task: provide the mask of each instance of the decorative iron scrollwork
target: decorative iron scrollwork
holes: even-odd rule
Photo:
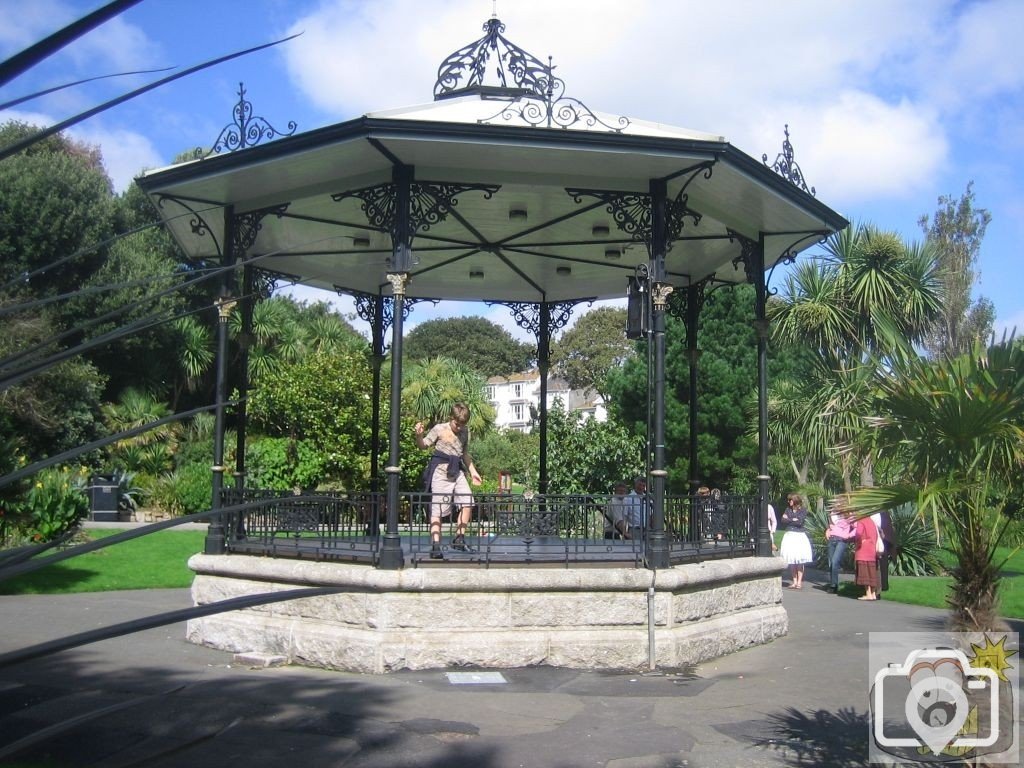
[[[653,235],[653,216],[651,195],[646,193],[633,193],[605,190],[591,190],[566,187],[566,191],[576,203],[581,203],[584,197],[593,197],[606,204],[606,210],[612,217],[618,229],[635,241],[644,243],[650,252]],[[703,215],[687,207],[688,196],[683,188],[674,199],[669,201],[667,207],[666,240],[669,245],[678,237],[684,227],[686,218],[692,219],[694,226],[699,225]],[[708,175],[711,171],[710,167],[705,170]]]
[[[806,193],[816,196],[816,191],[814,187],[808,188],[802,171],[794,158],[794,150],[789,138],[788,123],[784,129],[784,139],[782,152],[777,157],[771,168]],[[762,154],[763,164],[768,165],[768,154]]]
[[[755,268],[754,261],[755,249],[759,246],[757,242],[731,229],[727,229],[730,242],[739,242],[741,251],[740,255],[732,260],[732,264],[735,269],[739,264],[743,264],[745,274],[748,282],[755,283]]]
[[[558,331],[565,327],[570,319],[576,305],[583,303],[587,300],[580,300],[576,301],[557,302],[549,304],[549,334]],[[587,302],[592,305],[593,301]]]
[[[238,95],[240,99],[233,109],[233,121],[223,128],[209,151],[202,156],[206,157],[223,152],[232,152],[257,145],[263,141],[293,135],[297,128],[297,122],[288,121],[288,132],[282,132],[273,127],[266,119],[260,116],[252,116],[252,103],[245,99],[244,83],[239,83]]]
[[[552,84],[548,91],[542,96],[537,97],[532,94],[520,95],[509,105],[490,117],[479,119],[478,123],[487,124],[500,118],[508,122],[517,118],[530,126],[556,127],[567,129],[581,122],[589,129],[599,125],[612,132],[621,133],[631,122],[624,116],[616,117],[614,126],[605,122],[580,100],[567,96],[554,97],[556,83],[559,90],[564,90],[564,82],[549,74],[548,82]],[[554,68],[549,59],[549,71]]]
[[[689,286],[675,290],[669,297],[666,310],[669,314],[685,323],[688,322],[688,313],[689,299],[692,293],[695,301],[695,310],[698,317],[710,297],[711,291],[710,289],[715,279],[713,274]]]
[[[515,324],[519,327],[531,333],[539,342],[542,331],[541,323],[542,319],[542,303],[534,302],[485,302],[489,306],[506,306],[511,310]],[[548,335],[565,327],[571,318],[575,306],[582,303],[594,304],[592,299],[582,299],[578,300],[548,303]]]
[[[717,160],[705,161],[676,173],[674,177],[689,174],[689,176],[675,196],[673,204],[669,206],[669,214],[670,220],[669,227],[670,231],[675,233],[673,237],[677,236],[685,224],[684,218],[688,216],[693,219],[694,227],[699,225],[702,215],[692,210],[688,206],[689,198],[688,187],[698,176],[702,175],[704,179],[708,180],[712,177],[714,166]],[[672,217],[678,217],[678,221],[672,221]]]
[[[527,52],[504,38],[505,24],[493,16],[483,26],[484,36],[450,54],[440,65],[434,89],[435,100],[471,88],[485,85],[488,64],[494,54],[494,69],[501,88],[515,87],[541,95],[546,92],[549,84],[542,79],[548,72],[544,64]],[[515,86],[509,86],[510,79]]]
[[[379,296],[358,291],[351,291],[335,286],[335,291],[340,294],[353,296],[357,316],[372,327],[380,320],[380,334],[385,334],[392,324],[394,315],[394,296]],[[402,319],[406,321],[415,304],[429,302],[436,305],[439,300],[430,298],[410,297],[406,296],[403,302]],[[380,299],[381,317],[377,318],[378,299]],[[389,345],[385,343],[381,352],[385,351]]]
[[[483,25],[484,36],[450,54],[440,65],[434,89],[435,100],[489,88],[495,96],[514,98],[513,103],[492,116],[478,121],[484,125],[500,118],[507,121],[519,118],[528,125],[568,128],[580,122],[591,128],[599,125],[610,131],[621,132],[631,123],[625,116],[617,118],[614,125],[607,124],[578,99],[565,96],[565,82],[553,74],[554,66],[550,57],[547,64],[504,37],[505,25],[494,16]],[[491,87],[486,82],[490,66],[497,84]]]
[[[507,306],[511,311],[513,316],[513,320],[517,326],[533,334],[535,338],[539,337],[541,317],[539,303],[525,302],[487,302],[488,306],[501,305]]]
[[[254,272],[254,285],[253,289],[257,299],[262,300],[268,299],[277,290],[278,284],[278,279],[272,274],[263,270],[256,269]]]
[[[406,296],[403,306],[403,321],[407,320],[414,306],[423,303],[430,303],[436,306],[440,300],[438,299],[423,297],[410,297]]]
[[[162,209],[167,202],[173,203],[183,208],[189,212],[189,225],[192,232],[195,236],[200,237],[209,236],[213,242],[218,255],[222,256],[223,252],[216,236],[210,226],[200,213],[187,203],[179,198],[169,195],[163,194],[159,194],[157,198],[157,207]]]
[[[778,294],[778,289],[769,287],[775,270],[780,265],[787,265],[796,262],[797,255],[794,249],[799,245],[805,241],[812,238],[818,238],[818,243],[822,244],[829,233],[825,231],[817,231],[804,234],[796,240],[784,250],[778,260],[773,264],[766,277],[765,283],[768,288],[767,295],[773,296]]]
[[[347,291],[336,286],[335,291],[341,295],[350,294],[354,301],[357,316],[372,327],[377,321],[377,296],[359,291]],[[390,297],[384,297],[383,307],[384,325],[390,324],[392,309],[388,306]]]
[[[485,199],[489,199],[500,189],[500,185],[419,181],[410,184],[410,201],[409,206],[410,238],[419,232],[424,231],[446,219],[448,215],[458,204],[458,195],[470,191],[483,191]],[[400,239],[396,228],[397,216],[397,193],[394,183],[390,183],[332,194],[331,198],[337,203],[349,198],[361,199],[361,207],[371,227],[391,234],[393,243]]]
[[[238,258],[243,258],[247,252],[254,244],[262,227],[263,219],[269,215],[274,215],[281,219],[291,203],[282,204],[235,215],[235,251]]]

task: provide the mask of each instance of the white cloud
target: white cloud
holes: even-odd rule
[[[994,329],[997,339],[1001,338],[1004,332],[1007,333],[1016,332],[1016,337],[1024,336],[1024,309],[1019,309],[1014,314],[998,317],[994,323]]]
[[[104,166],[116,192],[123,192],[142,170],[162,166],[164,162],[159,153],[147,137],[132,131],[121,129],[107,130],[101,127],[87,124],[71,129],[70,133],[75,139],[100,147]]]
[[[924,46],[922,58],[929,69],[922,73],[922,86],[933,99],[948,109],[975,109],[982,100],[1024,88],[1024,46],[1020,46],[1020,30],[1024,28],[1024,5],[1018,0],[996,0],[966,4],[942,36],[941,44]]]
[[[40,112],[16,110],[4,110],[0,112],[0,122],[17,121],[40,127],[45,127],[50,125],[55,121],[51,116]]]
[[[6,58],[32,45],[73,20],[75,16],[70,9],[62,3],[51,0],[35,0],[35,2],[18,2],[17,12],[12,12],[10,1],[3,12],[4,22],[0,26],[0,55]]]
[[[946,161],[949,145],[937,108],[916,98],[929,78],[921,59],[936,52],[937,36],[953,7],[950,1],[916,0],[895,4],[882,0],[824,4],[814,0],[795,0],[784,5],[738,0],[723,3],[596,0],[523,0],[498,5],[508,38],[543,60],[550,52],[569,93],[595,108],[717,133],[757,157],[780,149],[784,122],[800,132],[797,158],[809,180],[837,204],[852,205],[867,199],[904,197],[930,183]],[[430,101],[438,64],[452,51],[479,37],[487,12],[477,0],[439,1],[382,0],[372,3],[326,0],[292,27],[306,34],[284,52],[291,75],[310,100],[344,120],[366,111]],[[980,36],[964,12],[962,50]]]
[[[801,140],[801,150],[806,161],[805,170],[830,201],[837,205],[853,204],[860,200],[884,198],[907,198],[931,184],[946,162],[949,150],[948,141],[933,112],[904,100],[893,106],[870,94],[850,91],[842,93],[836,101],[824,105],[820,112],[809,116],[808,141]]]

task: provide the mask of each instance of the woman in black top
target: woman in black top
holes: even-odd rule
[[[805,531],[804,524],[808,512],[803,506],[803,500],[799,494],[792,493],[787,496],[787,508],[783,513],[779,522],[786,531],[781,542],[780,553],[784,561],[789,567],[791,575],[790,589],[801,589],[804,575],[805,564],[812,561],[812,552],[810,540]]]

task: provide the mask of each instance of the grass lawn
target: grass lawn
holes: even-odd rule
[[[46,594],[138,589],[189,587],[194,574],[186,567],[189,556],[203,550],[205,532],[196,530],[183,531],[163,531],[121,543],[60,562],[26,575],[0,582],[0,594]],[[112,529],[90,529],[86,532],[95,540],[120,532]]]
[[[912,577],[889,576],[890,589],[884,593],[884,600],[939,608],[947,608],[946,599],[952,579],[946,576]],[[1017,553],[1004,567],[999,592],[1000,607],[999,614],[1005,618],[1024,619],[1024,551]],[[839,591],[844,595],[859,595],[864,590],[848,582]],[[1007,557],[1012,550],[1001,547],[997,552],[997,561]],[[952,558],[944,556],[942,561],[952,564]]]

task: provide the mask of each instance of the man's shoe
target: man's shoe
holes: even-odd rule
[[[469,552],[473,550],[465,543],[464,535],[460,534],[453,539],[451,546],[452,549],[464,552]]]
[[[433,544],[431,548],[430,559],[443,559],[443,554],[441,548],[439,544]]]

